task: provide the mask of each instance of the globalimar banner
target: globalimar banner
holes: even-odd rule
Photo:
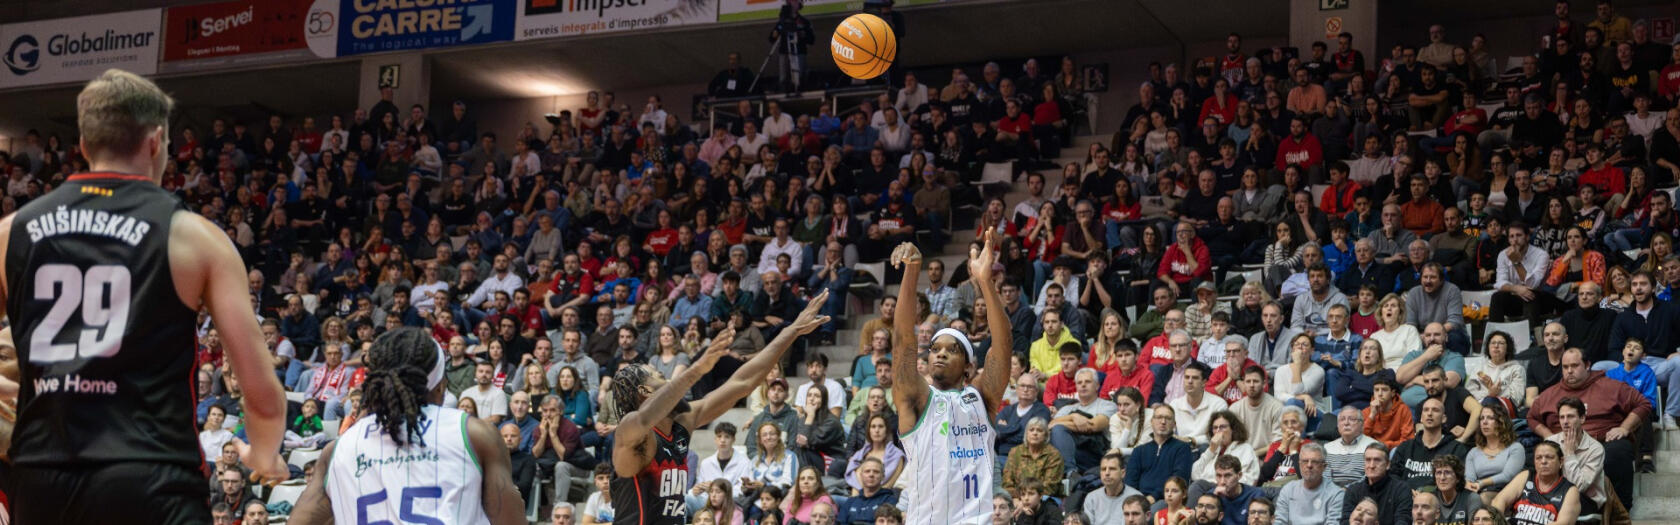
[[[316,0],[303,20],[308,48],[318,56],[329,57],[501,42],[512,40],[519,0]]]
[[[108,68],[119,68],[143,75],[156,74],[160,44],[161,9],[144,10],[0,25],[0,44],[4,53],[0,58],[5,67],[0,72],[0,88],[31,86],[85,81],[96,77]]]

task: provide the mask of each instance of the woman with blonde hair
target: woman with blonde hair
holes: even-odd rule
[[[1415,327],[1405,322],[1406,314],[1406,307],[1400,295],[1390,293],[1379,301],[1377,319],[1380,328],[1368,337],[1381,343],[1383,351],[1383,367],[1389,369],[1398,369],[1407,353],[1422,346],[1420,334]]]
[[[531,406],[536,407],[541,406],[541,400],[551,394],[553,390],[546,377],[546,373],[542,365],[533,362],[525,366],[522,371],[523,375],[522,385],[519,390],[527,393],[530,399]]]
[[[1118,311],[1105,308],[1102,313],[1102,320],[1100,329],[1091,345],[1087,359],[1088,366],[1092,367],[1105,374],[1111,374],[1119,371],[1119,362],[1115,352],[1117,343],[1125,338],[1125,323]]]
[[[1247,281],[1241,286],[1238,299],[1231,312],[1231,333],[1248,337],[1263,330],[1262,313],[1264,306],[1273,300],[1260,281]]]

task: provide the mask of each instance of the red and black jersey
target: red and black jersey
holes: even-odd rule
[[[1539,487],[1536,480],[1537,474],[1530,470],[1531,475],[1526,482],[1520,499],[1514,504],[1510,522],[1515,525],[1546,525],[1556,520],[1563,505],[1569,489],[1574,485],[1561,475],[1551,487]]]
[[[688,486],[687,458],[690,435],[687,429],[673,422],[669,436],[655,428],[651,429],[655,443],[654,456],[648,466],[632,478],[614,477],[610,484],[612,503],[615,510],[614,525],[682,525],[688,522],[684,494]]]
[[[6,254],[7,309],[13,324],[21,374],[17,423],[10,452],[16,466],[98,465],[124,461],[173,463],[197,467],[203,463],[196,432],[194,382],[196,312],[180,300],[170,267],[170,257],[195,257],[195,253],[169,253],[169,233],[175,213],[185,209],[180,201],[144,176],[113,173],[86,173],[70,176],[63,186],[23,206],[14,217]]]

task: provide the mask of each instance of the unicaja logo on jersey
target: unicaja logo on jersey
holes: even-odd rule
[[[3,59],[6,66],[16,75],[24,75],[38,69],[40,49],[38,41],[31,35],[25,34],[15,39],[9,47]]]
[[[948,421],[940,423],[939,433],[942,435],[958,437],[970,435],[975,436],[979,436],[984,435],[987,431],[987,425],[977,424],[956,427],[953,429]]]

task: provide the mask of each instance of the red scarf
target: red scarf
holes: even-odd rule
[[[329,370],[324,367],[317,370],[311,380],[309,391],[312,397],[320,401],[326,401],[331,397],[341,394],[346,385],[345,380],[348,367],[341,363],[338,367]]]

